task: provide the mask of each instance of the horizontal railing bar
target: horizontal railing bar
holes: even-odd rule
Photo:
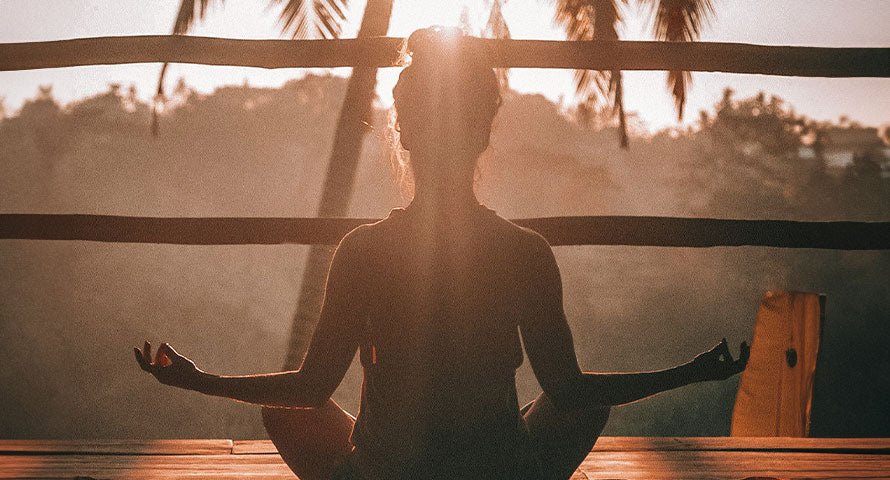
[[[602,70],[676,70],[814,77],[890,77],[890,48],[843,48],[759,45],[738,43],[623,41],[567,41],[474,39],[491,53],[492,66],[518,68],[560,68]],[[363,66],[386,67],[395,65],[403,39],[387,37],[360,39],[300,40],[250,40],[168,35],[84,38],[52,41],[0,44],[0,71],[97,65],[168,62],[272,68],[291,68]]]
[[[516,224],[530,228],[540,233],[554,246],[579,245],[607,245],[685,247],[747,246],[851,250],[890,250],[890,222],[803,222],[779,220],[745,220],[698,218],[623,216],[568,216],[562,217],[528,218],[513,220]],[[0,239],[58,240],[193,245],[337,244],[346,233],[359,225],[376,220],[357,218],[306,218],[216,217],[212,218],[146,217],[69,214],[0,214]]]

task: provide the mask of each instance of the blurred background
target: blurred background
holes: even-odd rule
[[[571,74],[512,71],[490,147],[481,160],[477,190],[480,200],[504,217],[616,214],[762,219],[890,221],[890,83],[886,80],[831,80],[695,74],[680,123],[662,73],[625,74],[629,150],[619,149],[616,122],[609,107],[576,97]],[[0,253],[0,438],[265,438],[258,408],[161,386],[137,368],[131,349],[146,339],[169,342],[204,369],[229,375],[277,371],[284,361],[308,246],[184,246],[52,241],[1,240]],[[0,213],[85,213],[156,216],[314,216],[347,81],[343,71],[282,71],[172,66],[156,138],[150,132],[157,64],[122,67],[84,67],[0,74]],[[766,291],[780,289],[826,293],[827,311],[813,402],[811,436],[890,436],[890,355],[890,252],[760,248],[555,247],[564,280],[565,304],[583,369],[599,371],[651,370],[685,361],[725,337],[734,345],[751,338],[757,307]],[[882,2],[855,2],[858,9],[826,0],[806,11],[799,1],[759,10],[714,1],[715,19],[700,39],[770,43],[890,46]],[[115,34],[168,33],[178,1],[159,2],[148,15],[142,2],[57,2],[42,20],[28,20],[40,2],[7,1],[0,5],[1,42]],[[606,435],[727,435],[738,378],[687,387],[613,411]],[[392,71],[382,71],[370,132],[365,138],[349,216],[384,217],[395,206],[405,205],[391,162],[387,118]],[[276,13],[231,1],[196,30],[196,34],[241,37],[276,36]],[[546,3],[508,1],[504,14],[514,28],[514,37],[556,38],[560,30],[538,13],[541,30],[531,30],[535,15],[506,9],[549,8]],[[456,22],[461,8],[427,19],[408,1],[395,3],[390,35],[399,36],[431,23]],[[355,413],[361,373],[354,364],[334,398]],[[518,374],[521,402],[530,400],[540,391],[526,363]],[[630,20],[622,38],[639,36]],[[347,21],[344,38],[357,30]],[[789,26],[777,38],[775,24]],[[842,20],[814,25],[834,15]]]

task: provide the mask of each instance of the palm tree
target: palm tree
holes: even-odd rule
[[[282,33],[290,33],[293,38],[335,38],[340,36],[345,19],[345,12],[348,5],[348,0],[269,0],[271,5],[284,4],[279,20],[281,24]],[[172,35],[185,35],[192,27],[197,20],[203,20],[211,4],[223,4],[226,0],[181,0],[172,31]],[[160,72],[152,118],[152,135],[158,135],[158,118],[157,109],[158,103],[164,99],[164,82],[169,64],[164,63]]]
[[[352,72],[341,109],[318,210],[318,217],[346,216],[366,128],[370,122],[375,94],[377,69],[372,67],[355,67]],[[308,255],[285,362],[285,369],[298,366],[308,336],[317,322],[327,269],[331,259],[331,250],[325,246],[312,246]],[[273,4],[284,4],[280,19],[283,31],[291,33],[293,38],[333,38],[341,35],[348,0],[269,0]],[[358,34],[359,38],[386,35],[390,22],[393,0],[368,0]],[[186,34],[196,19],[203,19],[211,2],[222,4],[224,0],[182,0],[174,25],[173,34]],[[163,97],[163,83],[167,65],[163,65],[159,81],[158,97]],[[153,132],[157,131],[156,114],[153,120]]]
[[[568,40],[619,40],[618,29],[623,21],[622,9],[629,6],[631,0],[555,0],[556,6],[555,20],[565,28]],[[637,0],[638,4],[654,16],[654,32],[656,40],[669,41],[694,41],[699,38],[702,27],[713,12],[712,0]],[[610,102],[619,119],[619,140],[622,147],[627,148],[627,131],[623,103],[622,75],[618,70],[610,72],[579,70],[575,75],[577,94],[583,97],[584,104],[589,107]],[[691,73],[683,71],[669,71],[667,75],[667,85],[674,99],[679,121],[682,119],[686,97],[686,90],[691,80]]]
[[[490,38],[507,39],[511,38],[511,34],[509,28],[503,15],[503,5],[507,0],[488,0],[490,12],[486,25],[482,33],[484,37]],[[509,86],[507,73],[508,69],[496,69],[496,73],[500,84],[504,91],[509,90]]]
[[[318,217],[346,216],[351,198],[363,140],[373,113],[373,101],[375,94],[377,69],[373,67],[354,67],[352,72],[343,101],[318,209]],[[313,245],[310,249],[303,275],[297,309],[292,324],[290,339],[284,366],[288,369],[298,367],[309,337],[317,322],[320,311],[325,281],[333,252],[326,246]],[[368,0],[358,34],[359,38],[386,35],[390,22],[393,0]]]

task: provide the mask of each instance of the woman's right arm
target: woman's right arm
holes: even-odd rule
[[[578,364],[571,333],[564,313],[562,287],[559,270],[551,249],[541,237],[532,253],[528,281],[528,307],[520,325],[523,343],[533,370],[543,390],[558,407],[570,409],[590,404],[605,405],[618,405],[631,403],[667,390],[702,381],[724,379],[742,371],[747,363],[749,347],[743,342],[739,360],[733,360],[725,340],[710,350],[699,355],[689,362],[665,370],[631,373],[604,373],[582,372]]]
[[[365,253],[354,245],[357,230],[344,237],[333,258],[325,288],[324,300],[319,320],[300,370],[252,375],[226,376],[212,374],[199,370],[191,360],[179,354],[166,343],[161,345],[153,361],[150,346],[148,341],[142,350],[134,347],[136,359],[142,369],[156,377],[163,384],[244,402],[277,407],[313,407],[323,405],[338,386],[357,352],[361,325],[360,321],[364,310],[361,291],[361,260]]]
[[[155,377],[160,383],[213,396],[217,396],[243,402],[273,407],[310,407],[320,405],[328,398],[316,392],[324,391],[318,381],[298,370],[254,375],[228,376],[215,375],[198,369],[191,360],[175,351],[169,344],[163,343],[158,347],[156,357],[152,360],[151,345],[147,340],[142,350],[134,347],[136,358],[141,368]]]

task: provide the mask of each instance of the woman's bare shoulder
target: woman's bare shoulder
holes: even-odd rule
[[[387,235],[392,235],[398,218],[405,213],[403,209],[393,209],[388,216],[378,221],[366,224],[360,225],[349,232],[342,238],[338,247],[338,251],[343,250],[358,253],[360,252],[369,253],[369,249],[373,249],[374,245],[384,242],[385,244]]]
[[[495,214],[498,234],[502,236],[504,240],[514,244],[525,253],[541,253],[545,251],[550,251],[550,246],[546,238],[536,231],[530,228],[519,225]]]
[[[493,237],[502,251],[511,253],[523,270],[531,270],[536,276],[543,269],[548,269],[555,262],[552,250],[546,238],[533,229],[519,225],[500,216],[493,219]]]

